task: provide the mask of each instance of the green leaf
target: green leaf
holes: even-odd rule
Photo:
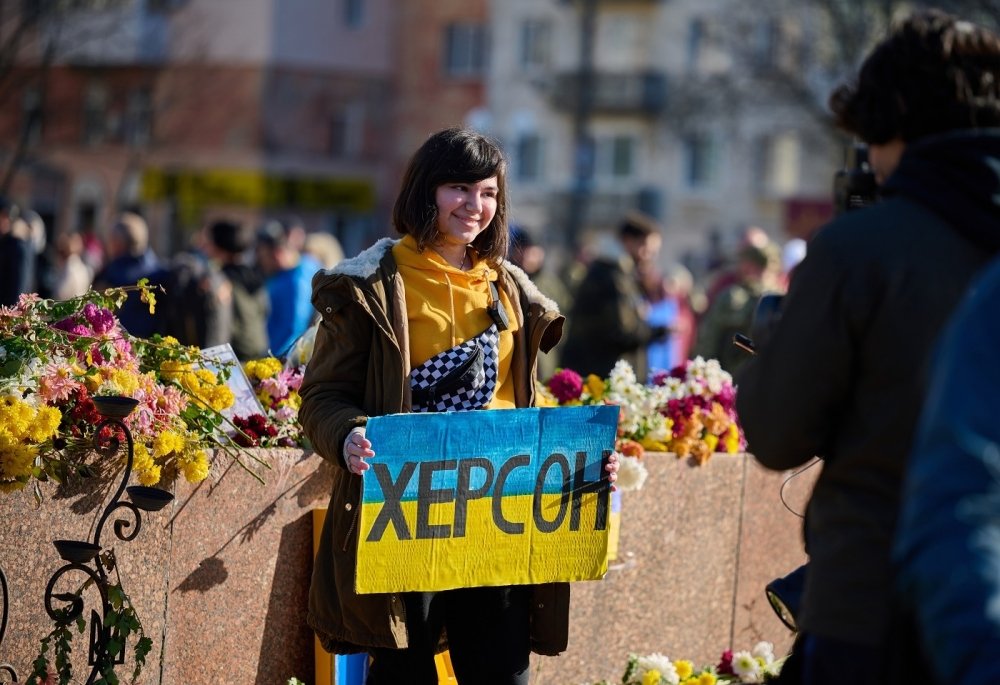
[[[77,619],[76,623],[78,630],[81,634],[85,631],[86,627],[86,622],[82,616]]]
[[[106,647],[109,658],[112,658],[120,652],[122,648],[122,642],[116,639],[112,638],[108,642]]]

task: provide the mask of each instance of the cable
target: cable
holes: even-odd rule
[[[794,510],[787,502],[784,495],[785,488],[792,479],[818,464],[822,460],[818,457],[814,457],[814,459],[798,470],[790,474],[783,482],[779,490],[779,497],[783,505],[789,512],[798,517],[804,519],[804,515]]]

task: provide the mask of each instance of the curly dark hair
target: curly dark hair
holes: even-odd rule
[[[412,235],[421,251],[437,239],[437,218],[436,191],[439,186],[448,183],[475,183],[496,175],[498,188],[496,214],[488,227],[471,243],[481,257],[495,263],[507,255],[509,238],[508,223],[508,199],[506,187],[507,162],[500,146],[497,142],[477,132],[462,128],[450,128],[435,133],[414,153],[405,172],[392,214],[394,226],[399,233]]]
[[[831,94],[829,104],[839,127],[868,143],[883,144],[898,137],[907,142],[950,130],[1000,126],[1000,37],[985,28],[937,10],[927,10],[913,14],[894,27],[889,36],[876,46],[863,63],[856,84],[842,85]]]

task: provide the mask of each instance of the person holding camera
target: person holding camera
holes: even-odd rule
[[[555,304],[532,284],[525,273],[504,259],[508,248],[506,160],[497,143],[471,130],[447,129],[431,136],[410,159],[393,212],[393,223],[402,240],[383,239],[363,253],[313,277],[313,302],[322,318],[301,389],[300,420],[316,451],[336,466],[332,494],[311,583],[308,620],[327,650],[339,653],[366,652],[372,656],[368,684],[407,683],[437,685],[434,657],[446,638],[458,682],[503,685],[527,685],[530,652],[553,655],[565,650],[568,638],[569,584],[462,588],[434,593],[357,594],[354,589],[362,480],[380,448],[365,437],[366,417],[406,412],[494,410],[534,406],[536,355],[551,350],[561,336],[563,320]],[[606,478],[616,480],[617,460],[612,458]]]
[[[897,522],[901,485],[927,384],[928,365],[935,342],[975,274],[1000,250],[1000,130],[1000,38],[986,29],[938,11],[924,11],[906,17],[867,55],[856,83],[834,91],[829,103],[839,125],[869,145],[869,159],[883,194],[879,203],[840,215],[816,234],[783,302],[781,314],[768,339],[737,376],[737,409],[751,451],[765,467],[776,470],[793,469],[820,455],[824,461],[806,512],[805,539],[810,561],[797,622],[800,633],[782,676],[782,682],[833,683],[876,683],[883,676],[893,574],[890,552]]]

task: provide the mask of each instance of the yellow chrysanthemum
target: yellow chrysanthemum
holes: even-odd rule
[[[586,379],[586,389],[593,401],[600,401],[603,397],[606,391],[606,382],[595,374],[589,374]]]
[[[278,359],[271,357],[261,359],[248,361],[245,366],[246,375],[253,380],[259,381],[276,376],[282,371],[282,364]]]
[[[301,397],[297,391],[291,391],[285,401],[286,405],[298,410],[301,405]]]
[[[694,669],[693,662],[686,660],[678,660],[673,662],[679,679],[684,680],[688,678],[693,674]]]
[[[154,485],[159,482],[161,475],[161,466],[155,463],[146,446],[140,443],[136,445],[134,450],[133,471],[141,485],[149,486]]]
[[[134,396],[139,388],[139,379],[135,373],[121,369],[114,369],[109,379],[119,390],[121,394],[130,397]]]
[[[716,685],[717,681],[717,678],[715,674],[708,671],[702,673],[698,676],[697,683],[699,685]]]
[[[0,446],[0,480],[11,480],[31,475],[34,460],[37,455],[37,448],[31,445],[20,444],[16,443]]]
[[[653,669],[646,672],[643,676],[642,681],[642,685],[659,685],[661,681],[661,673],[657,670]]]
[[[734,454],[739,451],[739,430],[735,423],[729,425],[729,427],[723,441],[724,449],[726,453]]]
[[[226,385],[220,385],[212,388],[207,394],[207,404],[214,410],[220,412],[225,409],[231,407],[235,402],[235,397],[232,391]]]
[[[153,453],[155,458],[163,457],[172,453],[179,453],[183,451],[185,446],[185,442],[184,437],[172,431],[164,431],[155,437],[153,443]]]
[[[209,473],[210,467],[207,454],[204,450],[195,450],[186,452],[178,458],[178,465],[187,481],[191,483],[197,483],[205,479]]]
[[[719,443],[719,437],[713,434],[709,434],[704,437],[704,441],[707,447],[710,452],[715,452],[717,447]]]
[[[656,452],[665,452],[669,451],[667,443],[660,441],[658,441],[646,435],[640,442],[642,447],[649,451]]]
[[[190,363],[185,363],[178,360],[164,360],[160,366],[160,372],[164,379],[171,381],[178,380],[193,367]]]
[[[31,439],[36,442],[42,442],[54,436],[58,431],[62,418],[62,414],[57,408],[46,406],[42,406],[37,410],[31,427],[29,433]]]
[[[195,370],[195,374],[201,383],[208,385],[214,385],[218,384],[218,379],[215,373],[208,369],[200,368]]]

